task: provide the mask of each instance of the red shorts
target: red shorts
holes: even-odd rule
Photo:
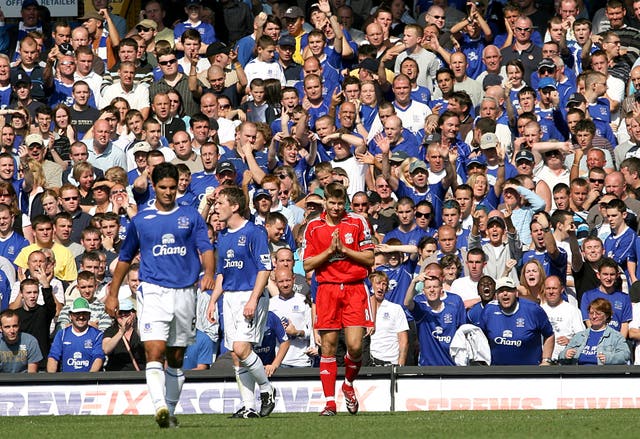
[[[315,329],[324,330],[338,330],[345,327],[374,327],[368,292],[364,283],[348,284],[325,284],[318,285],[316,297],[316,316]]]

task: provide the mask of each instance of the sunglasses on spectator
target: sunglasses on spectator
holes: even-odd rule
[[[72,201],[72,200],[74,201],[79,199],[79,197],[77,196],[74,196],[70,197],[63,197],[62,200],[65,201]]]
[[[592,183],[604,184],[605,180],[603,179],[589,178],[589,182]]]
[[[427,218],[431,217],[431,213],[416,212],[415,215],[416,218]]]
[[[163,66],[166,66],[171,65],[177,62],[177,60],[176,58],[172,58],[174,59],[164,61],[160,61],[157,63]]]
[[[368,205],[368,203],[352,203],[352,206],[355,207],[367,207]]]
[[[147,32],[152,30],[152,28],[141,26],[137,26],[136,28],[138,32]]]

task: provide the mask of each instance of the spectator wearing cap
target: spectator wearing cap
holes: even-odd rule
[[[505,159],[506,152],[504,146],[502,146],[500,140],[496,134],[491,132],[487,132],[482,135],[480,139],[480,150],[486,161],[488,183],[493,186],[496,194],[502,193],[502,186],[505,179],[511,178],[517,176],[517,171],[515,167]]]
[[[144,345],[141,341],[138,326],[136,311],[132,298],[124,298],[119,300],[119,305],[117,314],[114,322],[110,327],[105,330],[102,345],[104,352],[108,359],[105,370],[110,371],[115,371],[144,370],[146,362],[144,350]]]
[[[277,61],[283,70],[288,85],[295,83],[297,83],[302,75],[302,66],[293,60],[293,56],[295,52],[296,42],[295,38],[290,35],[284,35],[279,38],[276,50],[278,54],[278,59]]]
[[[34,99],[33,92],[33,82],[27,73],[23,72],[19,72],[15,75],[11,73],[11,82],[14,99],[12,103],[8,106],[15,109],[24,108],[28,111],[32,120],[35,120],[36,114],[36,110],[44,105],[43,102]]]
[[[408,197],[414,200],[416,203],[424,199],[430,201],[434,207],[434,214],[437,222],[441,217],[442,203],[444,199],[444,195],[451,185],[457,185],[455,171],[449,157],[449,148],[441,148],[441,153],[445,166],[446,177],[436,184],[429,184],[428,177],[429,173],[427,165],[424,161],[419,160],[412,163],[409,168],[409,172],[412,178],[413,186],[408,186],[407,184],[391,173],[389,162],[389,147],[387,143],[383,142],[379,142],[382,153],[383,178],[388,181],[391,188],[398,197]]]
[[[557,90],[557,84],[554,78],[546,76],[540,79],[538,83],[538,98],[535,110],[536,115],[538,116],[544,139],[564,140],[569,136],[564,125],[556,121],[563,120],[562,113],[560,109],[560,96]]]
[[[489,341],[491,353],[492,365],[549,365],[551,361],[555,340],[553,328],[544,310],[534,302],[518,299],[516,284],[510,277],[501,277],[496,283],[496,301],[488,303],[482,313],[481,317],[480,326]]]
[[[292,6],[285,10],[283,17],[283,21],[287,28],[288,34],[296,39],[296,44],[295,51],[293,55],[293,59],[296,63],[303,64],[301,41],[304,34],[306,33],[303,27],[305,22],[303,10],[297,6]]]
[[[71,325],[60,330],[55,337],[49,355],[47,365],[47,372],[54,373],[59,371],[66,372],[99,372],[102,368],[105,358],[104,352],[102,347],[103,333],[94,327],[90,326],[91,309],[88,301],[81,297],[74,301],[69,310]]]
[[[12,25],[7,24],[0,27],[0,53],[7,54],[13,62],[19,60],[19,42],[25,38],[30,31],[43,31],[42,25],[39,21],[38,12],[39,3],[35,0],[23,0],[20,11],[21,17],[19,22]],[[0,10],[0,21],[4,23],[5,19],[4,12]]]
[[[514,282],[518,282],[518,274],[514,264],[509,261],[519,261],[522,256],[522,244],[511,218],[511,212],[508,208],[504,212],[496,211],[491,212],[487,221],[486,234],[489,241],[483,244],[482,243],[477,220],[474,217],[474,224],[469,239],[469,249],[476,248],[481,248],[486,256],[486,265],[483,273],[490,276],[494,279],[506,276],[511,278]]]
[[[200,49],[199,48],[201,54],[205,54],[208,46],[217,40],[215,31],[212,25],[201,21],[202,7],[200,0],[186,0],[184,10],[188,18],[186,21],[176,24],[174,28],[174,42],[176,50],[180,51],[184,51],[184,46],[181,38],[184,32],[188,29],[196,29],[202,37],[202,43]]]
[[[44,188],[54,187],[58,187],[62,185],[62,167],[58,164],[52,161],[45,159],[46,147],[42,135],[38,134],[29,134],[24,139],[24,145],[20,151],[21,163],[27,164],[26,158],[28,157],[39,163],[42,167],[45,179]]]
[[[104,63],[106,69],[110,69],[115,64],[116,60],[114,56],[115,52],[115,48],[119,46],[120,42],[120,37],[113,22],[109,17],[106,9],[103,9],[101,13],[97,11],[85,11],[85,15],[77,19],[82,22],[82,26],[86,29],[89,35],[89,40],[88,44]],[[106,22],[108,29],[103,28]]]

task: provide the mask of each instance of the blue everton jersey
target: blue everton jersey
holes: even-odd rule
[[[542,360],[542,347],[543,339],[553,335],[553,329],[545,312],[539,305],[527,300],[519,300],[515,312],[510,315],[504,314],[496,299],[485,306],[480,319],[480,326],[488,339],[491,351],[492,365],[538,365]]]
[[[422,293],[414,298],[414,308],[411,312],[415,320],[420,347],[419,362],[419,366],[453,366],[454,364],[449,353],[450,345],[454,335],[459,326],[466,322],[458,317],[462,315],[452,302],[443,302],[443,307],[441,311],[435,312],[428,304],[426,297]]]
[[[23,248],[29,245],[29,242],[21,235],[20,235],[14,231],[9,237],[4,240],[0,239],[0,256],[2,256],[13,262],[17,256]]]
[[[218,234],[218,251],[217,274],[223,274],[223,291],[252,291],[255,284],[258,272],[272,270],[272,266],[266,230],[262,227],[247,221],[240,227],[236,229],[226,228]]]
[[[413,321],[413,316],[408,312],[404,305],[404,299],[408,288],[412,279],[410,268],[406,262],[395,267],[392,267],[388,265],[382,265],[375,269],[377,271],[384,272],[388,278],[388,291],[385,295],[385,299],[393,303],[400,305],[404,309],[408,319]]]
[[[171,212],[160,212],[154,207],[144,210],[134,217],[129,226],[126,237],[120,252],[120,261],[132,261],[139,248],[141,255],[141,265],[139,275],[141,281],[172,288],[184,288],[192,285],[197,281],[201,268],[199,254],[213,249],[208,237],[206,223],[195,208],[183,206],[176,206]]]
[[[253,346],[253,350],[260,358],[265,366],[273,363],[276,355],[277,347],[282,343],[288,340],[283,324],[276,314],[271,311],[268,312],[267,322],[261,344]]]
[[[632,307],[629,295],[619,291],[614,292],[610,294],[605,293],[598,288],[584,292],[582,296],[580,304],[580,308],[582,315],[584,321],[589,320],[589,304],[594,300],[598,298],[603,298],[611,303],[613,314],[608,324],[610,326],[615,330],[620,331],[622,323],[629,322],[632,320]]]
[[[94,361],[100,358],[104,360],[105,356],[102,347],[103,333],[90,325],[84,333],[78,334],[73,331],[71,326],[57,332],[53,342],[48,356],[58,361],[61,372],[89,372]]]

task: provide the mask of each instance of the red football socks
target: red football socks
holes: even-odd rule
[[[350,357],[348,353],[344,356],[345,368],[345,381],[347,385],[352,386],[355,379],[357,377],[362,364],[362,358],[355,360]]]
[[[337,376],[337,365],[335,356],[333,357],[322,356],[320,360],[320,377],[323,390],[327,403],[327,407],[331,407],[335,410],[336,405],[335,400],[335,387]]]

